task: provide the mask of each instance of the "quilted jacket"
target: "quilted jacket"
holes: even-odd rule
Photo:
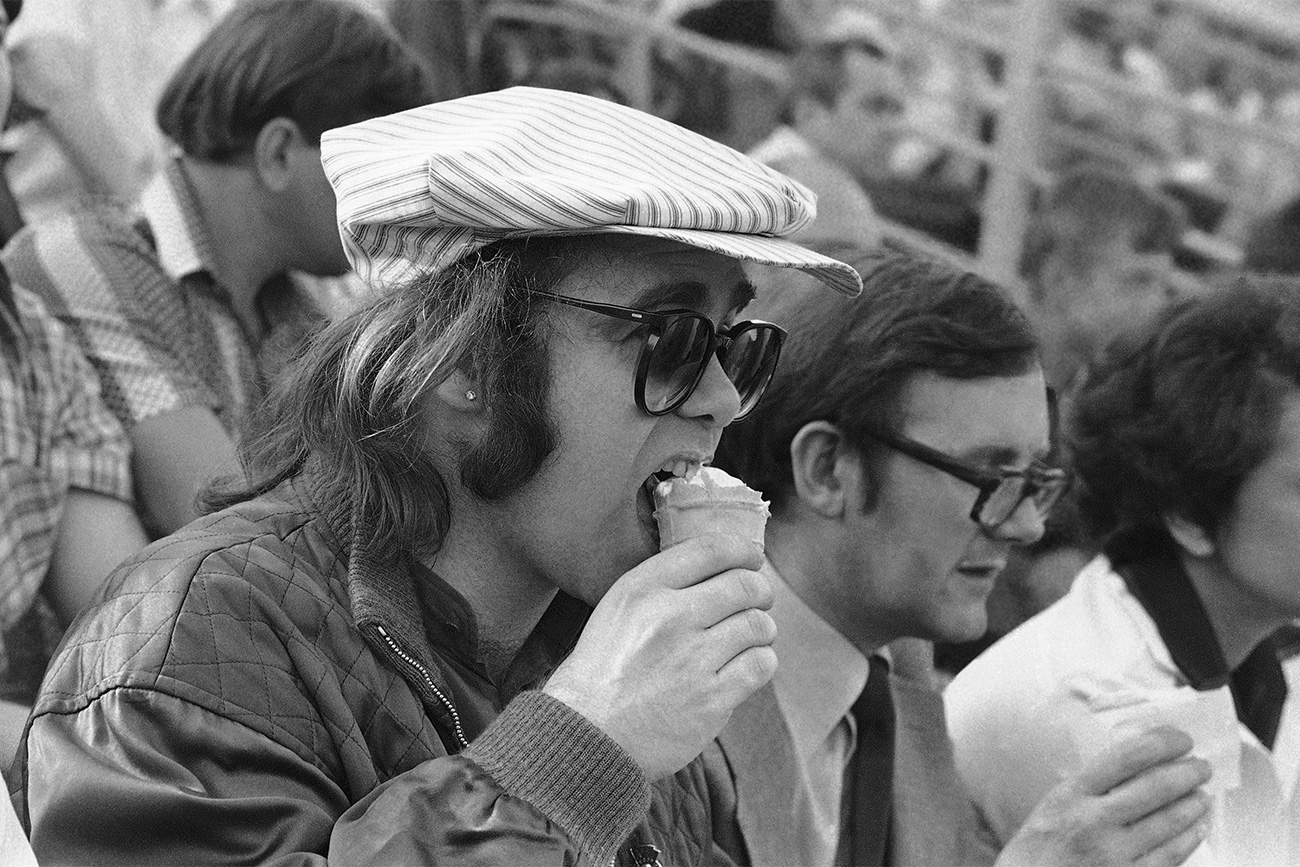
[[[421,581],[368,547],[366,531],[337,533],[299,481],[206,518],[152,545],[114,573],[105,594],[75,622],[49,671],[15,764],[16,800],[41,864],[197,864],[201,863],[539,865],[652,863],[657,842],[664,865],[709,861],[707,798],[700,769],[693,765],[655,788],[652,814],[660,831],[652,835],[644,819],[652,802],[650,787],[626,753],[580,715],[540,692],[527,690],[566,652],[588,612],[579,602],[560,595],[512,669],[499,690],[457,645],[473,643],[473,619],[456,616],[456,594],[427,572]]]

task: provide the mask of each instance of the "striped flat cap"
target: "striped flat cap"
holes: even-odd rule
[[[804,186],[728,147],[644,112],[592,97],[558,90],[519,87],[432,104],[328,131],[322,137],[322,163],[335,192],[343,245],[358,275],[371,286],[389,288],[441,270],[472,251],[498,240],[530,236],[622,233],[665,238],[755,263],[798,268],[851,296],[861,292],[861,281],[854,268],[785,239],[815,217],[815,198]]]

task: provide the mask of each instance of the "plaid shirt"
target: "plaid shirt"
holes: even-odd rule
[[[34,295],[14,286],[14,298],[18,319],[0,330],[5,339],[0,348],[0,696],[31,701],[61,630],[39,592],[46,576],[67,490],[76,488],[131,501],[131,483],[128,442],[117,420],[103,406],[94,374],[57,321],[52,318]],[[16,332],[17,346],[10,343],[11,332]]]
[[[323,321],[325,304],[317,301],[303,282],[283,276],[272,279],[259,293],[259,307],[268,329],[259,347],[250,341],[236,316],[228,293],[214,274],[210,234],[179,163],[173,162],[145,189],[137,211],[112,202],[95,202],[80,210],[24,228],[4,249],[3,259],[15,282],[42,295],[51,312],[65,324],[98,374],[105,403],[128,428],[143,420],[191,407],[210,408],[236,443],[252,408],[264,397],[266,388],[305,336]]]

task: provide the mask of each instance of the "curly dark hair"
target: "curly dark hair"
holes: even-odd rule
[[[1174,513],[1213,533],[1228,514],[1244,479],[1272,450],[1285,399],[1300,387],[1300,279],[1249,276],[1216,293],[1175,303],[1148,322],[1114,338],[1072,396],[1064,440],[1079,480],[1079,507],[1090,531],[1099,539],[1130,529],[1161,529],[1163,514]]]

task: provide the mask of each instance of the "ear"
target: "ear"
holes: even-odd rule
[[[456,412],[476,415],[485,412],[485,400],[481,390],[473,379],[463,371],[458,370],[434,388],[433,395],[443,406]]]
[[[855,450],[848,447],[843,435],[835,425],[825,421],[813,421],[803,426],[793,438],[790,448],[792,472],[796,494],[801,503],[816,513],[829,518],[837,518],[844,514],[847,506],[856,495],[861,468],[861,461]]]
[[[1203,528],[1181,515],[1167,511],[1161,517],[1167,529],[1179,547],[1192,557],[1207,558],[1215,553],[1216,545],[1208,532]]]
[[[253,144],[253,166],[260,181],[267,189],[277,193],[283,192],[292,185],[295,172],[294,162],[305,140],[298,125],[288,118],[276,117],[266,123],[259,132]]]

